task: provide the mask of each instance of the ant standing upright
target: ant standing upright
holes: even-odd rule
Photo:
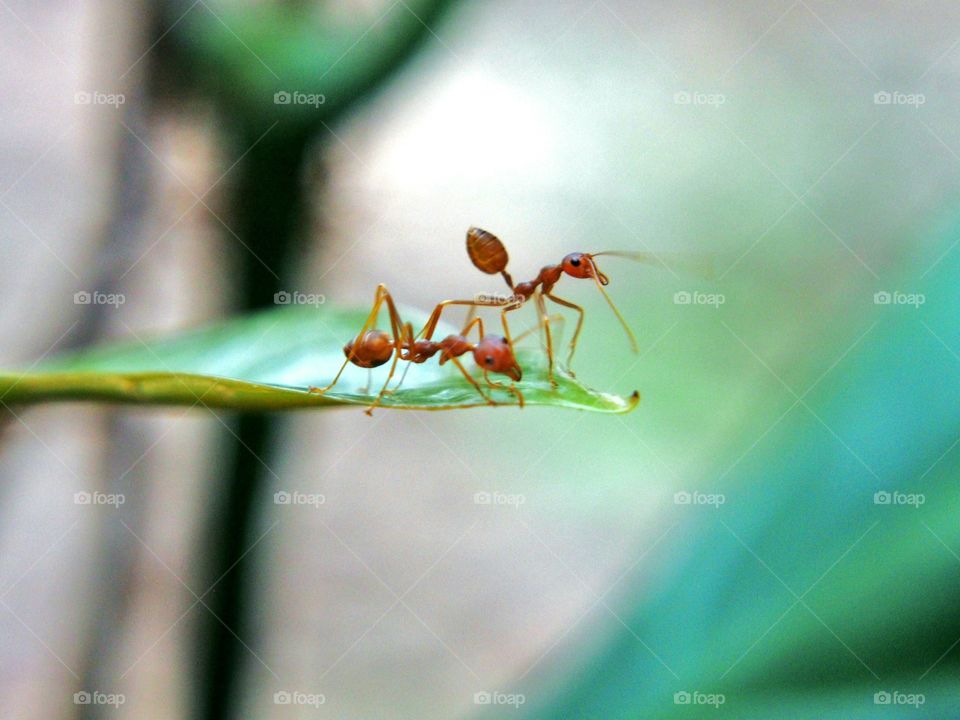
[[[535,278],[529,281],[515,283],[506,269],[509,258],[503,243],[492,233],[472,226],[467,232],[467,252],[476,267],[487,274],[501,274],[513,294],[505,302],[491,303],[502,307],[501,315],[506,337],[511,338],[506,314],[522,307],[527,301],[533,298],[537,308],[540,324],[544,331],[548,358],[548,372],[551,383],[557,385],[553,375],[554,357],[550,321],[546,308],[545,298],[579,313],[570,344],[567,365],[569,370],[583,323],[585,313],[582,307],[553,294],[554,287],[564,274],[580,279],[593,279],[626,332],[633,352],[638,352],[636,338],[618,309],[604,289],[609,282],[608,277],[600,271],[594,258],[603,255],[626,257],[640,261],[648,262],[654,257],[648,254],[611,251],[596,253],[577,252],[566,255],[559,264],[544,266]]]
[[[501,275],[512,292],[510,297],[497,302],[477,303],[500,306],[505,336],[511,338],[506,314],[516,310],[533,298],[537,308],[539,326],[543,328],[545,338],[550,380],[553,385],[557,384],[553,376],[554,356],[551,329],[551,318],[547,313],[545,299],[577,312],[578,318],[571,340],[566,365],[572,377],[570,367],[585,316],[583,308],[554,294],[554,287],[564,274],[579,279],[592,279],[624,329],[634,353],[638,352],[636,338],[620,312],[604,288],[610,281],[599,269],[595,258],[602,256],[619,257],[672,270],[672,266],[704,279],[713,279],[715,255],[709,253],[606,251],[593,253],[577,252],[567,254],[559,264],[544,266],[533,280],[515,283],[506,268],[509,260],[505,246],[494,234],[473,226],[467,232],[466,241],[467,252],[474,265],[484,273]]]

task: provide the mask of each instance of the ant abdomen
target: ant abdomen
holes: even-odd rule
[[[345,344],[343,351],[350,362],[362,368],[373,368],[381,366],[390,360],[394,352],[394,345],[392,337],[388,333],[378,330],[371,330]]]
[[[496,236],[489,232],[472,226],[467,232],[467,251],[470,258],[476,267],[487,274],[496,274],[504,271],[508,263],[508,255],[504,245]]]

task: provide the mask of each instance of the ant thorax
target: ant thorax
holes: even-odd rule
[[[441,348],[441,344],[430,340],[418,340],[406,345],[406,355],[402,358],[414,363],[422,363],[433,357]]]
[[[550,265],[542,268],[534,282],[541,285],[543,293],[549,293],[553,287],[559,280],[563,272],[562,265]]]
[[[452,358],[459,357],[473,350],[473,345],[462,335],[451,334],[442,340],[439,344],[443,351],[439,361],[440,364],[444,364],[448,360]]]

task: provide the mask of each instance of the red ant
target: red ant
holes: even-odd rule
[[[595,253],[574,252],[566,255],[559,264],[544,266],[533,280],[515,284],[507,271],[508,255],[503,243],[492,233],[472,226],[467,233],[467,251],[475,267],[488,274],[501,274],[512,292],[512,296],[504,301],[485,303],[504,307],[501,313],[505,334],[509,342],[510,335],[506,314],[523,306],[528,299],[534,298],[545,335],[551,384],[556,385],[553,375],[553,346],[549,319],[546,309],[545,297],[560,305],[576,311],[578,319],[570,344],[567,366],[571,363],[584,318],[584,308],[553,294],[553,288],[564,274],[580,279],[593,279],[626,332],[633,352],[638,352],[636,338],[619,311],[604,289],[609,282],[608,277],[600,271],[594,258],[603,255],[626,257],[643,262],[651,262],[655,257],[644,253],[633,253],[614,251]]]
[[[481,368],[486,385],[490,388],[503,388],[515,395],[520,406],[524,405],[523,394],[514,386],[492,381],[488,374],[492,372],[506,375],[515,382],[521,379],[522,372],[507,338],[484,334],[483,320],[479,317],[469,320],[459,334],[452,334],[437,342],[432,339],[442,308],[448,304],[477,304],[470,301],[446,301],[438,305],[427,324],[418,336],[414,336],[412,324],[402,322],[391,295],[384,284],[379,284],[377,288],[372,309],[358,335],[344,346],[345,360],[332,382],[323,388],[309,387],[308,392],[323,394],[335,385],[349,362],[363,368],[376,368],[393,359],[386,381],[375,400],[365,411],[370,416],[385,394],[395,392],[387,389],[400,359],[410,363],[423,363],[440,353],[439,364],[451,361],[490,406],[497,404],[481,387],[459,360],[464,355],[471,352],[475,362]],[[390,333],[373,328],[384,302],[387,306],[391,329]],[[468,340],[469,331],[475,326],[478,330],[479,342],[475,345]]]

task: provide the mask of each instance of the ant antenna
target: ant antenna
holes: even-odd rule
[[[715,257],[712,253],[656,252],[642,252],[613,250],[596,253],[591,253],[591,257],[605,255],[624,258],[643,264],[659,267],[673,272],[677,270],[707,280],[713,280],[715,276]]]
[[[605,290],[604,285],[608,284],[609,280],[599,269],[593,259],[593,255],[600,254],[614,254],[611,252],[588,255],[593,271],[592,276],[598,288],[613,311],[625,331],[627,335],[633,352],[638,354],[639,350],[635,336],[624,318]]]

